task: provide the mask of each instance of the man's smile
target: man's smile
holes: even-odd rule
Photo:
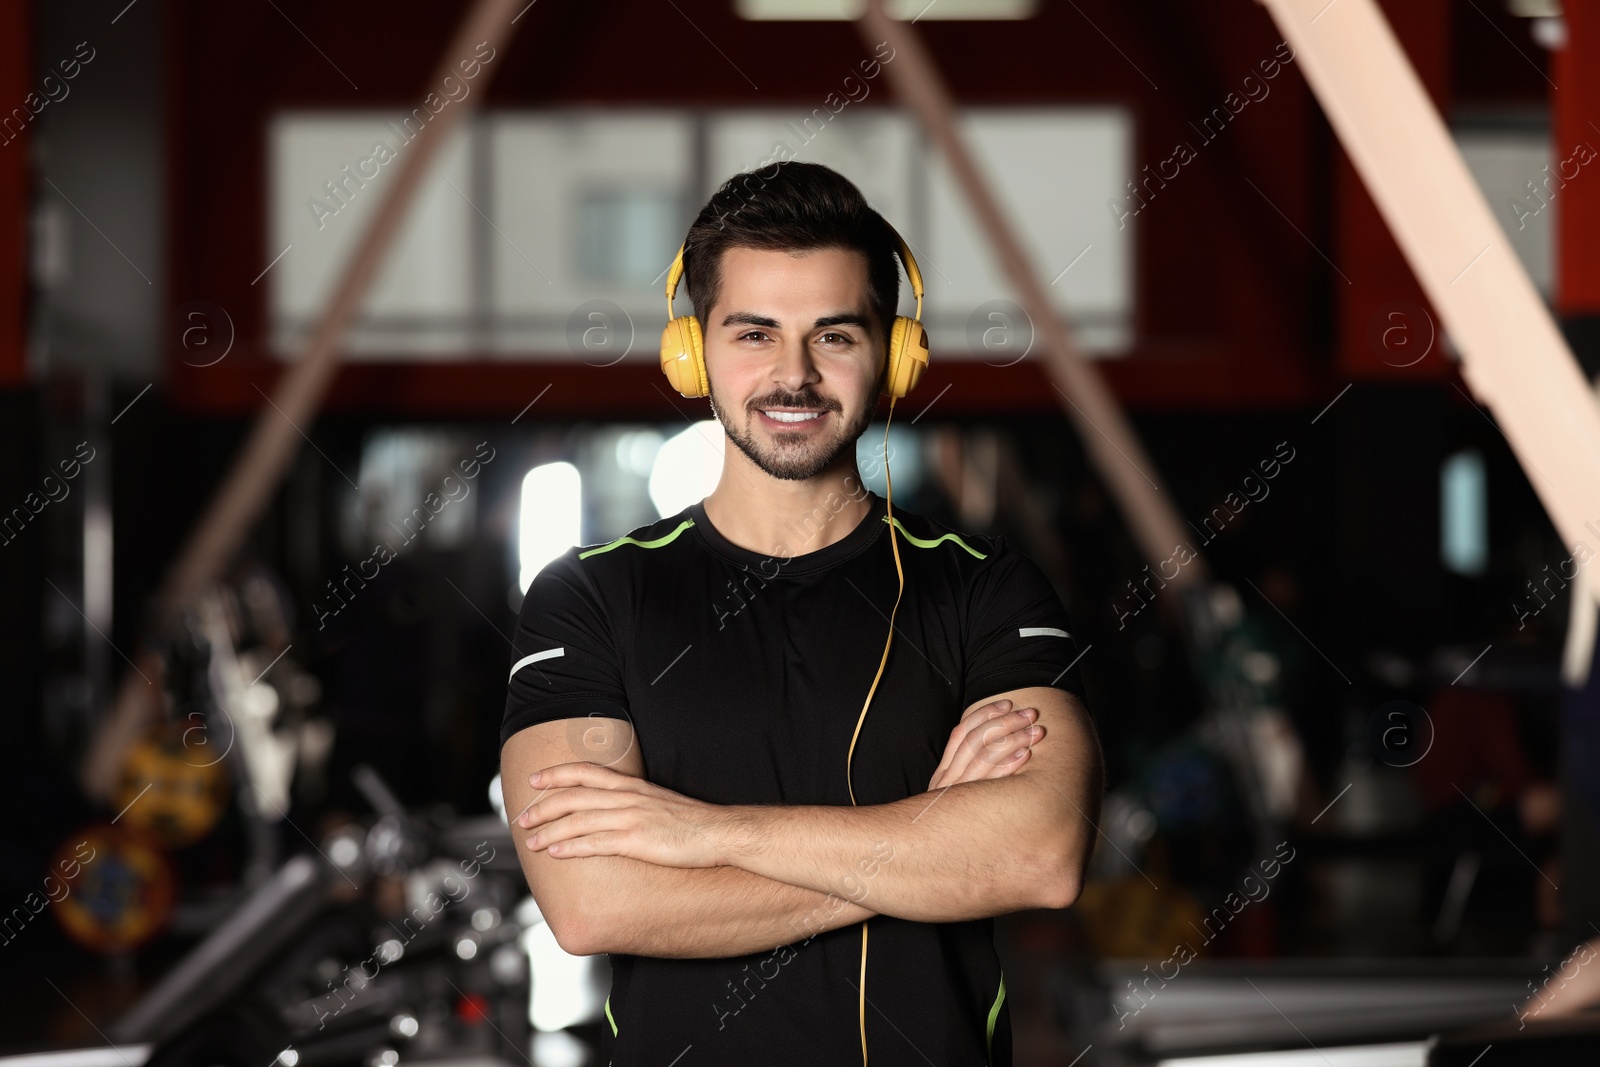
[[[758,413],[769,423],[786,428],[807,427],[820,424],[827,411],[810,409],[766,408],[768,409],[758,409]]]

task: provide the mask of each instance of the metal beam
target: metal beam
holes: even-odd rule
[[[1462,357],[1462,374],[1477,399],[1488,405],[1565,544],[1575,552],[1578,541],[1600,551],[1600,412],[1567,344],[1473,180],[1456,145],[1374,0],[1260,0],[1295,51],[1303,73]],[[1591,589],[1600,596],[1600,567],[1585,567]]]
[[[896,61],[886,66],[899,98],[913,109],[942,151],[995,252],[996,257],[1041,339],[1045,362],[1089,456],[1117,502],[1141,552],[1153,567],[1171,559],[1177,547],[1191,540],[1157,472],[1098,371],[1083,359],[1061,315],[1055,310],[1023,248],[958,129],[954,103],[919,35],[910,24],[888,18],[881,0],[870,0],[865,14],[855,25],[869,48],[884,40],[893,46]],[[1179,591],[1208,577],[1204,560],[1197,554],[1166,583]]]
[[[262,407],[245,445],[166,575],[155,600],[152,620],[158,632],[165,630],[198,592],[223,573],[277,488],[301,445],[301,428],[312,425],[340,361],[342,339],[378,273],[431,166],[453,130],[475,111],[485,96],[486,85],[434,113],[400,155],[399,168],[343,270],[317,326],[297,361],[279,378],[268,403]],[[106,796],[128,742],[138,736],[149,710],[158,704],[149,674],[155,659],[147,654],[140,657],[146,669],[125,675],[110,716],[98,733],[79,775],[91,796]],[[473,57],[475,46],[486,42],[498,53],[510,38],[518,9],[527,7],[525,0],[477,0],[444,50],[427,90],[437,91],[446,77],[459,76],[458,63]],[[490,79],[499,68],[492,65],[483,73]]]

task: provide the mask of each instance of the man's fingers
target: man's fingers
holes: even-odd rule
[[[974,731],[967,743],[972,750],[972,761],[993,763],[1009,758],[1015,750],[1015,746],[1030,744],[1032,738],[1040,735],[1041,728],[1036,725],[1037,709],[1025,708],[987,724]]]
[[[1027,719],[1009,721],[1015,717],[1009,716],[1005,719],[991,724],[969,736],[966,746],[970,751],[957,780],[970,781],[1002,776],[1010,770],[1008,762],[1019,749],[1025,749],[1042,737],[1043,729]]]
[[[999,699],[973,709],[963,716],[951,733],[940,763],[936,769],[933,776],[935,781],[948,769],[968,731],[974,726],[1002,715],[1010,711],[1012,703],[1009,699]]]
[[[647,780],[587,761],[576,761],[548,767],[530,776],[529,784],[539,790],[540,799],[554,792],[576,787],[623,793],[632,793],[649,796],[660,796],[665,791]]]
[[[969,780],[989,780],[1003,778],[1012,774],[1025,763],[1031,754],[1032,742],[1036,742],[1037,738],[1033,738],[1030,743],[1024,744],[1020,743],[1011,755],[993,762],[979,761],[969,768]]]
[[[529,780],[531,786],[548,788],[556,786],[579,784],[588,784],[613,781],[618,778],[629,777],[611,769],[589,761],[573,761],[548,767],[534,773]]]
[[[978,780],[992,775],[977,772],[987,767],[1001,764],[1012,756],[1017,748],[1028,744],[1042,735],[1029,733],[1037,713],[1036,709],[1026,708],[1007,713],[996,713],[994,718],[975,720],[957,727],[947,748],[946,758],[935,773],[930,789],[962,781]]]
[[[1002,699],[983,705],[964,715],[959,725],[969,730],[986,722],[1004,716],[1013,710],[1013,703],[1008,699]]]
[[[610,809],[630,806],[637,800],[628,791],[599,789],[591,787],[574,786],[554,792],[531,805],[517,817],[517,825],[527,828],[552,821],[576,812],[600,809]]]
[[[967,732],[960,744],[960,754],[952,762],[952,770],[959,773],[976,761],[991,761],[1009,756],[1013,749],[1007,746],[1016,735],[1024,734],[1037,717],[1037,710],[1032,708],[1020,708],[987,721],[974,724]]]
[[[539,827],[525,840],[525,847],[535,851],[548,851],[552,846],[556,846],[556,854],[566,851],[571,854],[574,840],[623,829],[625,823],[615,812],[606,810],[587,810],[571,813]]]

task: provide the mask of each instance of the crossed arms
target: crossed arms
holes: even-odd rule
[[[968,708],[962,723],[977,722],[997,700],[1035,709],[1047,737],[1016,760],[963,760],[954,736],[931,790],[893,803],[857,806],[711,805],[644,781],[642,759],[627,723],[612,719],[564,720],[528,727],[508,740],[502,751],[502,782],[513,835],[529,886],[560,945],[574,954],[613,952],[666,957],[727,957],[772,948],[881,914],[924,922],[951,922],[1040,907],[1065,908],[1076,899],[1095,832],[1103,775],[1098,744],[1083,704],[1074,695],[1050,687],[1029,687],[1000,694]]]

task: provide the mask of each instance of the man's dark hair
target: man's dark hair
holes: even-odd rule
[[[746,171],[727,180],[703,207],[686,235],[684,255],[684,285],[703,330],[708,326],[707,318],[720,294],[722,253],[731,246],[794,252],[831,248],[859,251],[867,258],[868,300],[881,325],[886,349],[899,298],[898,248],[890,225],[868,203],[857,187],[839,172],[820,164],[785,159],[762,171]]]

